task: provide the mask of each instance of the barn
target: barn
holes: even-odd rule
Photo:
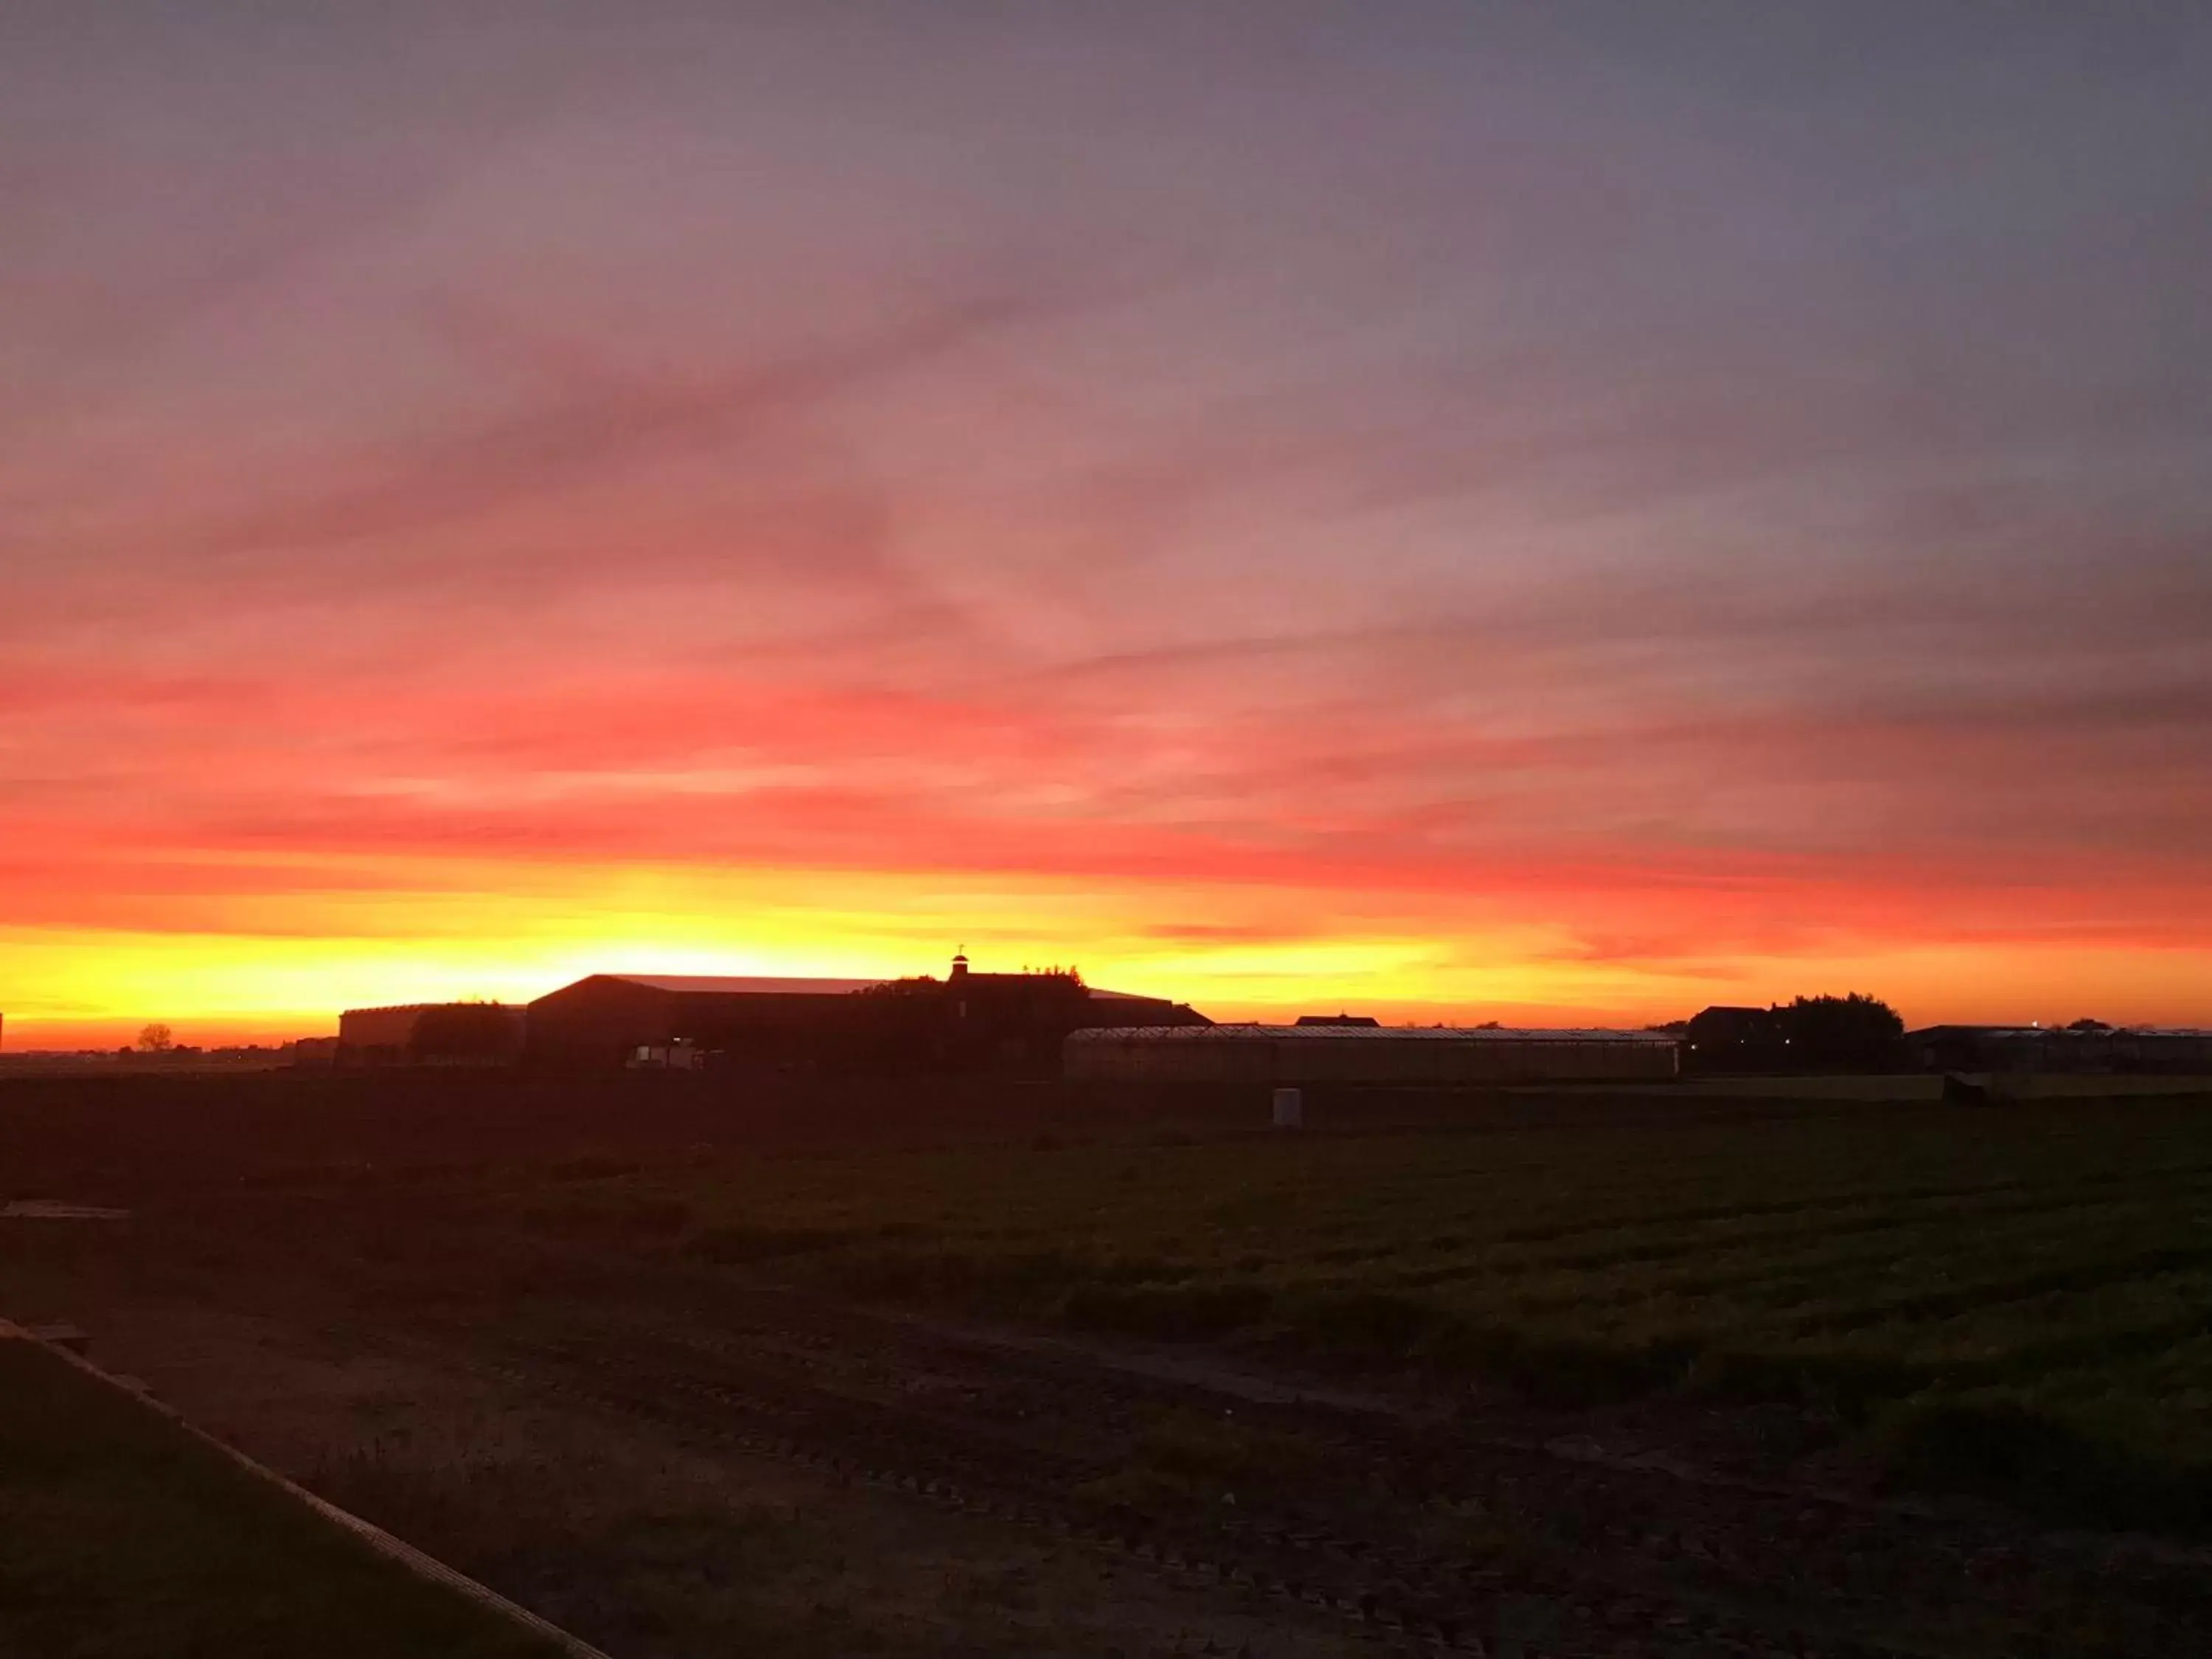
[[[1063,1049],[1064,1073],[1070,1081],[1272,1085],[1334,1085],[1428,1087],[1552,1080],[1671,1080],[1678,1074],[1678,1040],[1670,1034],[1621,1030],[1480,1028],[1394,1028],[1339,1024],[1286,1025],[1225,1024],[1209,1026],[1079,1030],[1067,1036]]]
[[[530,1063],[566,1068],[603,1069],[737,1051],[764,1066],[798,1066],[810,1061],[837,1027],[854,994],[873,988],[884,981],[860,979],[595,974],[534,1000],[528,1006],[525,1050]]]
[[[649,1066],[737,1070],[867,1073],[992,1071],[1049,1077],[1058,1066],[1061,1040],[1072,1030],[1100,1026],[1203,1024],[1203,1016],[1170,1000],[1091,988],[1072,972],[974,973],[963,956],[955,957],[950,975],[887,980],[595,975],[538,1000],[529,1007],[526,1054],[532,1064],[571,1068]]]

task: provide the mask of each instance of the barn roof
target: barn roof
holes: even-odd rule
[[[1412,1027],[1302,1026],[1248,1023],[1194,1026],[1154,1026],[1091,1029],[1073,1032],[1068,1041],[1103,1042],[1155,1040],[1179,1042],[1216,1042],[1280,1038],[1302,1042],[1359,1042],[1427,1041],[1553,1042],[1610,1042],[1648,1045],[1676,1043],[1680,1039],[1671,1033],[1588,1028]]]
[[[870,979],[625,974],[596,975],[647,988],[686,994],[839,994],[871,988],[888,981]]]
[[[904,981],[893,980],[799,976],[762,976],[604,973],[588,976],[590,980],[605,981],[680,994],[759,995],[763,994],[842,994],[905,983],[937,984],[942,988],[958,981]],[[1169,999],[1085,986],[1085,993],[1092,1001],[1169,1003]],[[985,984],[1030,982],[1038,975],[971,975]]]
[[[2013,1038],[2059,1038],[2063,1039],[2132,1037],[2212,1038],[2212,1029],[2145,1026],[2111,1026],[2081,1031],[2068,1026],[1941,1024],[1907,1031],[1907,1039],[1916,1041],[1956,1036]]]

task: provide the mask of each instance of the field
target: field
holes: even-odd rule
[[[567,1089],[512,1079],[396,1079],[0,1094],[0,1194],[129,1205],[127,1224],[0,1224],[0,1311],[75,1320],[181,1406],[331,1495],[627,1658],[766,1644],[897,1654],[1323,1654],[1393,1646],[1534,1654],[2116,1655],[2212,1650],[2212,1102],[2180,1097],[1998,1106],[1565,1092],[1462,1101],[1321,1101],[1307,1131],[1256,1128],[1260,1102],[1088,1102],[1032,1090],[735,1097],[672,1079]]]
[[[153,1413],[84,1376],[33,1342],[0,1338],[0,1653],[118,1659],[219,1652],[232,1659],[287,1659],[308,1653],[346,1659],[417,1652],[464,1659],[542,1659],[556,1651],[375,1555],[258,1483]]]
[[[1333,1368],[1385,1366],[1506,1383],[1540,1397],[1594,1401],[1660,1392],[1799,1403],[1869,1433],[1894,1474],[1918,1482],[1967,1484],[2075,1518],[2193,1528],[2212,1522],[2212,1110],[2198,1101],[1966,1114],[1898,1109],[1557,1127],[1525,1119],[1473,1130],[1146,1142],[712,1161],[671,1169],[582,1160],[490,1187],[523,1224],[672,1248],[869,1297],[925,1301],[1146,1337],[1208,1341]]]

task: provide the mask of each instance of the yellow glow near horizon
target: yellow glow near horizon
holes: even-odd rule
[[[528,890],[485,895],[448,888],[294,896],[289,932],[0,930],[0,1002],[9,1048],[111,1046],[157,1019],[194,1042],[265,1041],[330,1031],[343,1007],[476,997],[524,1001],[591,973],[626,970],[871,977],[941,972],[957,945],[991,969],[1074,964],[1095,983],[1185,1000],[1218,1018],[1261,1018],[1348,1008],[1393,1020],[1643,1024],[1683,1016],[1711,1001],[1767,1001],[1805,992],[1866,989],[1887,997],[1911,1019],[2099,1017],[2178,1024],[2212,983],[2212,952],[2010,949],[1940,941],[1806,957],[1749,956],[1712,968],[1577,956],[1556,928],[1455,921],[1448,932],[1384,921],[1301,938],[1267,939],[1235,916],[1281,915],[1299,896],[1254,888],[1208,896],[1218,927],[1191,926],[1164,939],[1146,918],[1189,912],[1166,889],[1036,879],[1017,883],[811,872],[622,870],[534,872]]]

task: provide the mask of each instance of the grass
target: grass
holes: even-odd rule
[[[543,1224],[618,1237],[870,1297],[963,1308],[1144,1337],[1231,1345],[1324,1365],[1381,1366],[1501,1382],[1543,1399],[1579,1401],[1661,1393],[1808,1403],[1856,1426],[1900,1480],[1991,1492],[2063,1516],[2212,1530],[2212,1111],[2204,1099],[2039,1102],[1993,1112],[1922,1104],[1786,1105],[1724,1115],[1515,1116],[1476,1132],[1434,1129],[1335,1135],[1158,1136],[1151,1145],[1042,1138],[1018,1146],[671,1160],[559,1185],[560,1212],[547,1209],[548,1174],[507,1175],[495,1200]]]
[[[152,1412],[88,1377],[32,1342],[0,1339],[0,1653],[95,1659],[176,1659],[185,1655],[231,1659],[396,1659],[399,1656],[435,1656],[437,1659],[537,1659],[550,1647],[379,1556],[236,1468]]]

